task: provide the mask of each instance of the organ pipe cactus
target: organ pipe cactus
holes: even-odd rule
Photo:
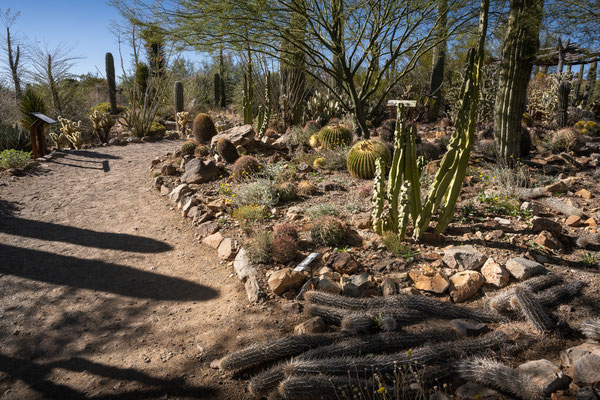
[[[184,91],[183,84],[181,81],[177,81],[174,85],[174,97],[175,111],[176,117],[179,113],[184,111]],[[177,120],[177,124],[179,128],[179,124]]]
[[[562,128],[568,125],[568,117],[569,95],[571,85],[569,81],[565,80],[560,83],[558,90],[558,98],[557,113],[556,117],[558,126]]]

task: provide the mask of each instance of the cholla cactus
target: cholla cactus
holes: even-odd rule
[[[50,132],[49,131],[48,136],[56,148],[59,149],[61,148],[69,142],[67,140],[62,133]]]
[[[98,110],[95,110],[89,117],[93,127],[94,132],[98,137],[102,143],[108,142],[109,137],[111,128],[114,126],[115,122],[109,113],[105,113]]]
[[[76,123],[68,119],[60,117],[59,115],[58,119],[61,125],[59,129],[67,140],[76,148],[74,149],[78,149],[84,144],[83,136],[80,130],[81,120]]]
[[[180,137],[181,138],[187,138],[188,132],[188,124],[191,120],[190,117],[190,113],[185,111],[182,111],[177,113],[177,125],[179,129]]]

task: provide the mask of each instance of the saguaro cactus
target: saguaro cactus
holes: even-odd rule
[[[437,13],[438,25],[436,31],[436,39],[440,40],[440,43],[435,47],[433,56],[431,77],[430,78],[430,95],[432,100],[429,117],[431,122],[437,120],[442,100],[442,88],[444,73],[446,50],[446,42],[445,37],[447,34],[447,13],[448,9],[447,4],[447,0],[438,0],[437,5]]]
[[[182,81],[177,81],[174,85],[174,96],[175,114],[177,126],[177,130],[181,131],[180,130],[179,123],[177,118],[178,114],[184,111],[184,90]]]
[[[584,104],[590,104],[594,100],[597,69],[597,61],[590,64],[588,74],[587,85],[586,96],[585,94]]]
[[[571,85],[569,81],[565,80],[560,83],[558,90],[558,102],[557,113],[556,117],[558,126],[562,128],[568,125],[568,117],[569,95]]]
[[[113,55],[109,52],[107,52],[105,58],[106,76],[108,87],[110,106],[111,114],[117,114],[118,112],[117,108],[116,91],[116,84],[115,75],[114,60]]]

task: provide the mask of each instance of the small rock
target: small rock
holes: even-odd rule
[[[534,240],[535,243],[550,249],[557,250],[562,250],[563,246],[561,242],[556,239],[553,234],[547,231],[542,231]]]
[[[589,354],[594,354],[600,357],[600,344],[594,343],[585,343],[565,350],[560,353],[560,358],[563,366],[568,368],[573,366],[576,361],[583,356]]]
[[[383,296],[390,296],[398,294],[398,286],[394,280],[388,277],[386,277],[383,281],[381,287]]]
[[[576,192],[575,191],[575,195],[587,200],[589,200],[592,198],[592,194],[587,190],[586,189],[582,189]]]
[[[469,382],[457,388],[455,394],[457,400],[504,400],[505,396],[495,390],[472,382]]]
[[[318,188],[319,190],[324,192],[337,191],[346,191],[346,188],[342,185],[338,183],[332,182],[322,182],[318,184]]]
[[[508,260],[505,266],[512,276],[519,280],[525,280],[531,277],[542,274],[546,271],[545,267],[541,264],[537,262],[533,261],[520,257],[519,257]]]
[[[544,231],[548,231],[552,233],[557,237],[562,233],[562,227],[559,223],[546,218],[538,217],[534,217],[532,221],[532,232],[536,233]]]
[[[170,200],[174,202],[175,203],[179,202],[182,196],[192,191],[186,183],[179,185],[175,188],[173,189],[169,195]]]
[[[520,209],[524,211],[528,211],[532,214],[531,215],[535,216],[539,215],[542,211],[542,207],[538,204],[533,202],[523,202],[520,207]]]
[[[541,359],[539,360],[529,361],[518,366],[516,369],[528,377],[532,382],[541,387],[545,397],[558,390],[568,388],[570,382],[570,378],[564,374],[560,369],[551,362],[545,359]]]
[[[165,185],[161,185],[160,189],[161,195],[166,196],[170,193],[170,189],[166,186]]]
[[[161,167],[161,174],[165,176],[171,176],[176,174],[177,170],[175,166],[169,163],[170,164],[166,164]]]
[[[591,217],[585,221],[584,220],[584,224],[588,227],[593,228],[597,228],[598,226],[594,218],[592,217]]]
[[[450,295],[455,302],[462,302],[470,298],[477,293],[479,289],[484,283],[484,279],[482,275],[476,271],[470,270],[466,270],[458,273],[450,277]]]
[[[202,241],[202,243],[207,245],[215,249],[217,249],[220,245],[224,238],[220,232],[218,232],[205,237]]]
[[[290,268],[283,268],[283,269],[273,272],[268,280],[269,289],[277,295],[281,295],[287,291],[293,289],[300,287],[304,280],[304,276],[301,272],[295,271]]]
[[[587,354],[574,361],[573,376],[575,383],[581,386],[586,385],[593,385],[600,382],[600,355],[594,354]]]
[[[344,282],[342,286],[342,293],[344,296],[353,297],[361,297],[362,292],[361,292],[360,288],[351,282]]]
[[[185,171],[180,180],[185,183],[196,184],[209,182],[217,179],[222,174],[213,160],[203,160],[198,158],[194,158],[185,165]]]
[[[440,294],[445,292],[448,288],[450,284],[448,278],[441,273],[436,271],[426,272],[421,271],[417,270],[413,270],[408,274],[413,281],[416,289],[428,291]]]
[[[223,260],[233,260],[236,256],[238,249],[238,243],[234,239],[228,238],[223,239],[218,247],[218,257]]]
[[[587,386],[580,388],[576,391],[574,395],[576,399],[577,400],[598,400],[598,398],[591,387]]]
[[[353,257],[350,253],[346,252],[332,254],[334,255],[328,259],[327,264],[330,267],[341,274],[347,274],[349,275],[355,273],[359,268],[359,264]]]
[[[228,139],[230,141],[236,146],[243,146],[246,150],[250,150],[254,149],[255,145],[255,133],[251,125],[241,125],[243,126],[234,127],[216,135],[211,138],[211,147],[214,148],[218,140],[222,138]]]
[[[563,181],[558,181],[545,187],[546,191],[553,193],[559,193],[559,194],[568,192],[569,190],[569,186]]]
[[[256,276],[257,272],[256,268],[252,265],[245,249],[241,248],[238,252],[233,263],[233,266],[237,276],[241,281],[244,281],[250,277]]]
[[[498,288],[504,287],[508,284],[510,276],[507,270],[503,266],[496,262],[493,258],[489,258],[485,263],[481,269],[481,273],[485,279],[485,282]]]
[[[469,319],[455,319],[451,321],[452,328],[461,336],[463,337],[478,336],[485,333],[489,331],[489,327],[484,323]]]
[[[287,314],[298,314],[302,313],[302,304],[298,302],[294,302],[290,303],[287,303],[283,305],[282,306],[282,310]]]
[[[570,227],[578,227],[580,226],[582,222],[582,218],[580,216],[572,215],[566,219],[565,224]]]
[[[261,296],[261,290],[256,277],[255,276],[251,276],[247,279],[246,280],[244,285],[249,302],[253,303],[259,300]]]
[[[216,222],[207,221],[200,224],[196,229],[196,231],[201,238],[205,238],[216,233],[219,229],[219,224]]]
[[[351,224],[358,229],[369,229],[371,226],[371,214],[369,213],[364,213],[362,214],[354,215],[351,220]]]
[[[474,270],[482,267],[487,259],[485,255],[470,245],[464,246],[453,246],[444,249],[443,261],[451,268],[461,270]]]
[[[318,283],[317,286],[317,290],[325,292],[334,294],[338,294],[342,291],[341,287],[330,279],[325,277],[326,278],[320,278]]]
[[[321,317],[316,316],[306,321],[295,326],[294,331],[295,335],[306,334],[313,334],[322,333],[326,331],[327,327],[324,321]]]

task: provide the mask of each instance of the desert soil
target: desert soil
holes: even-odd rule
[[[241,282],[231,277],[232,269],[218,261],[214,250],[198,243],[192,225],[183,219],[168,201],[154,192],[148,167],[154,157],[176,149],[181,143],[165,141],[69,152],[44,164],[33,174],[16,178],[5,174],[0,177],[0,399],[69,399],[73,398],[116,399],[242,399],[248,396],[241,380],[228,379],[209,367],[210,362],[238,346],[250,344],[255,337],[274,337],[288,332],[278,307],[267,311],[263,305],[249,306]]]

